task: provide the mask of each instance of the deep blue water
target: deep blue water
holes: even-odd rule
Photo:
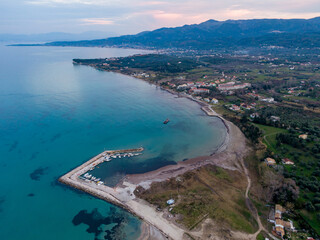
[[[75,239],[79,240],[108,239],[137,239],[140,233],[140,221],[130,214],[110,204],[57,183],[57,178],[86,160],[106,149],[115,149],[134,148],[142,146],[146,149],[141,157],[131,158],[110,162],[103,173],[111,181],[116,181],[126,173],[139,173],[147,171],[188,158],[210,153],[224,141],[225,129],[220,119],[206,117],[196,103],[183,98],[178,98],[143,81],[119,74],[98,71],[87,66],[72,66],[72,58],[86,58],[124,56],[144,52],[139,50],[87,48],[31,47],[8,47],[0,46],[0,196],[0,239],[12,240]],[[167,118],[171,119],[168,125],[161,124]]]

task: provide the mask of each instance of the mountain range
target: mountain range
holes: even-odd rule
[[[162,28],[152,31],[147,31],[139,33],[135,35],[126,35],[118,37],[113,37],[101,39],[80,41],[63,41],[53,42],[44,44],[50,46],[95,46],[104,47],[108,46],[127,47],[162,48],[197,49],[228,48],[274,46],[293,48],[299,47],[304,48],[309,48],[320,47],[320,17],[309,19],[262,19],[240,20],[229,20],[223,21],[209,20],[203,23],[171,28]]]

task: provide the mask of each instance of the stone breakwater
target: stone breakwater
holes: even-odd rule
[[[121,200],[114,196],[112,192],[114,189],[104,185],[98,185],[93,182],[87,182],[79,178],[82,175],[91,169],[95,167],[104,161],[104,156],[109,155],[125,153],[132,153],[141,152],[144,150],[142,147],[135,149],[119,150],[115,150],[105,151],[99,154],[88,161],[77,167],[66,174],[59,178],[59,182],[70,186],[77,189],[88,193],[92,195],[112,203],[116,205],[127,209]]]
[[[162,217],[162,213],[157,212],[154,207],[149,204],[145,201],[136,197],[134,194],[134,190],[138,186],[129,182],[125,182],[113,188],[107,186],[103,184],[97,184],[97,182],[87,180],[82,177],[81,176],[91,169],[104,161],[104,156],[107,154],[114,154],[135,153],[142,152],[144,148],[139,148],[137,149],[120,150],[110,151],[106,151],[100,154],[86,162],[59,178],[60,182],[67,185],[90,194],[125,209],[140,218],[148,224],[155,227],[157,229],[166,237],[170,239],[183,239],[184,231],[180,228]]]

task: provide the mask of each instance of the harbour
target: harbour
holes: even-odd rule
[[[113,160],[117,157],[128,157],[143,153],[144,149],[143,147],[135,149],[105,151],[101,153],[79,166],[59,178],[60,182],[74,188],[85,192],[91,195],[116,205],[128,211],[142,219],[146,223],[157,228],[165,237],[172,239],[181,239],[184,233],[185,232],[175,225],[170,224],[168,220],[161,217],[155,209],[144,201],[135,197],[134,192],[137,186],[124,180],[121,185],[113,188],[108,186],[104,183],[87,172],[92,170],[100,164],[106,161],[111,161],[111,157]]]
[[[109,188],[101,179],[94,176],[89,173],[93,170],[100,164],[104,162],[109,162],[117,158],[130,157],[141,155],[144,148],[141,147],[136,149],[118,150],[108,150],[101,153],[91,159],[78,167],[74,169],[60,178],[59,181],[66,184],[89,193],[92,194],[92,190],[87,189],[95,185],[97,186],[101,186]],[[97,191],[99,193],[93,194],[98,196],[100,196],[99,191]],[[98,190],[103,190],[99,188],[98,188]],[[112,203],[114,200],[112,197]]]

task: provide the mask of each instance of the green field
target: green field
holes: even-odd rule
[[[259,124],[253,124],[256,126],[263,132],[263,142],[272,152],[276,152],[277,151],[276,146],[276,135],[280,133],[285,133],[289,132],[285,129],[268,126],[263,125]]]

